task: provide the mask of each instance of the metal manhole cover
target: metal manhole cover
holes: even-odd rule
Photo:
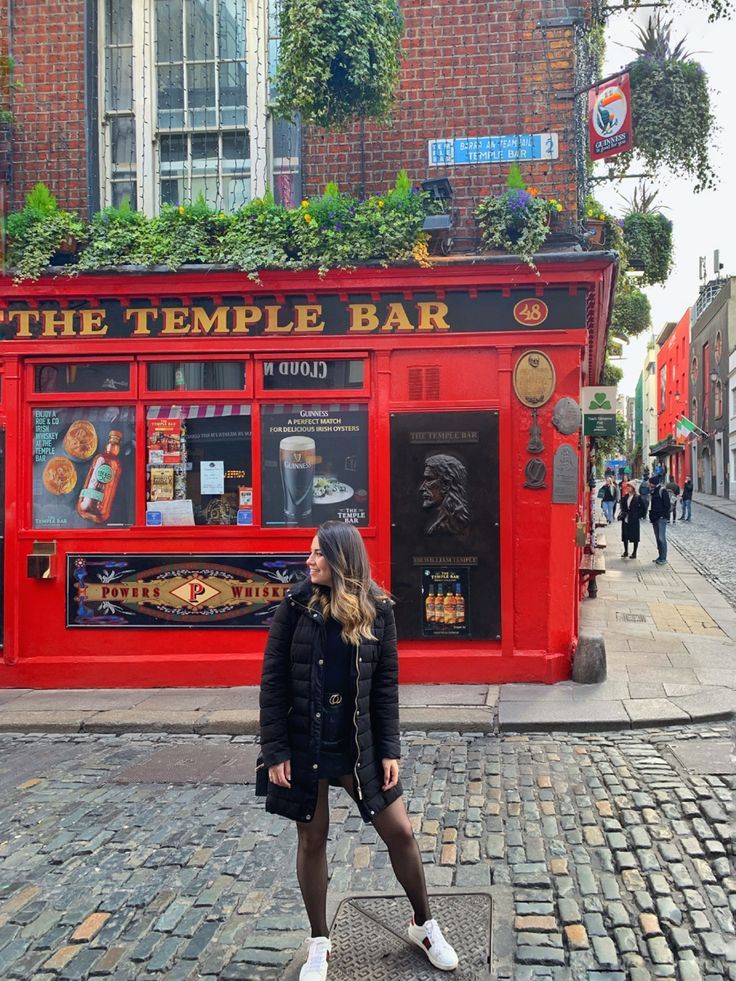
[[[366,977],[366,964],[371,964],[370,981],[432,981],[449,975],[434,968],[423,953],[407,939],[406,930],[410,920],[411,909],[407,899],[403,897],[349,898],[340,903],[331,931],[332,947],[328,981],[353,981]],[[445,937],[461,954],[459,967],[452,974],[453,981],[479,981],[490,978],[492,903],[490,894],[432,895],[432,913],[441,925]]]
[[[627,622],[647,622],[648,618],[646,615],[634,613],[625,613],[617,612],[616,615],[617,620]]]
[[[122,771],[115,776],[114,782],[126,784],[164,783],[169,784],[248,784],[254,782],[256,759],[259,751],[258,746],[237,746],[227,745],[199,747],[189,743],[164,747],[145,760]]]
[[[732,741],[720,741],[710,739],[700,742],[692,741],[671,743],[671,750],[683,767],[695,773],[706,775],[733,775],[736,771],[736,743]]]

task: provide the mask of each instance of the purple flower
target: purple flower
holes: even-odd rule
[[[336,222],[334,227],[336,231],[341,231],[343,226],[342,225],[340,222]]]

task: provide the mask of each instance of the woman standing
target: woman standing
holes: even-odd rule
[[[628,546],[632,545],[631,559],[637,558],[638,545],[640,541],[640,520],[646,516],[647,506],[642,497],[638,494],[633,482],[629,481],[626,494],[621,500],[619,508],[619,517],[621,521],[622,537],[624,550],[622,555],[623,559],[629,557]]]
[[[327,521],[317,529],[307,561],[308,579],[289,592],[274,616],[265,652],[260,695],[261,746],[269,780],[265,809],[296,821],[298,837],[297,876],[311,928],[309,956],[300,973],[300,981],[325,981],[331,949],[326,918],[327,868],[326,845],[329,823],[329,785],[342,786],[354,800],[365,822],[372,823],[388,848],[392,866],[414,910],[407,938],[425,951],[432,965],[443,970],[455,970],[459,959],[431,917],[421,857],[401,795],[399,776],[398,660],[394,617],[390,598],[372,581],[368,557],[358,529],[338,521]]]
[[[614,519],[616,504],[618,497],[618,488],[614,481],[612,476],[608,475],[602,489],[602,508],[608,524],[612,523]]]

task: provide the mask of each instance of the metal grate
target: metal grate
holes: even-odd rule
[[[625,613],[617,612],[616,615],[617,620],[625,622],[640,623],[647,622],[648,618],[646,615],[635,613]]]
[[[328,981],[355,981],[366,977],[366,965],[371,964],[370,981],[432,981],[444,975],[430,964],[424,953],[408,941],[406,929],[410,921],[411,909],[407,899],[403,897],[349,898],[340,902],[331,932],[333,942]],[[459,967],[452,974],[453,981],[479,981],[490,978],[492,904],[490,894],[470,894],[432,896],[432,913],[441,925],[445,937],[461,954]]]
[[[258,746],[240,746],[226,745],[213,747],[199,746],[187,743],[165,747],[139,763],[120,771],[114,778],[114,782],[126,784],[144,784],[159,783],[180,785],[191,784],[212,784],[216,785],[245,784],[255,783],[255,768]]]
[[[440,366],[413,366],[408,368],[408,396],[411,401],[437,401],[440,397]]]

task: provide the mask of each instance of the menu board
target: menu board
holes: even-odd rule
[[[366,406],[357,404],[263,406],[262,415],[261,453],[262,457],[262,523],[264,527],[314,527],[329,519],[336,519],[358,526],[368,525],[368,415]]]
[[[42,408],[33,410],[33,527],[38,528],[62,529],[67,528],[126,527],[135,524],[135,409],[126,406]]]

